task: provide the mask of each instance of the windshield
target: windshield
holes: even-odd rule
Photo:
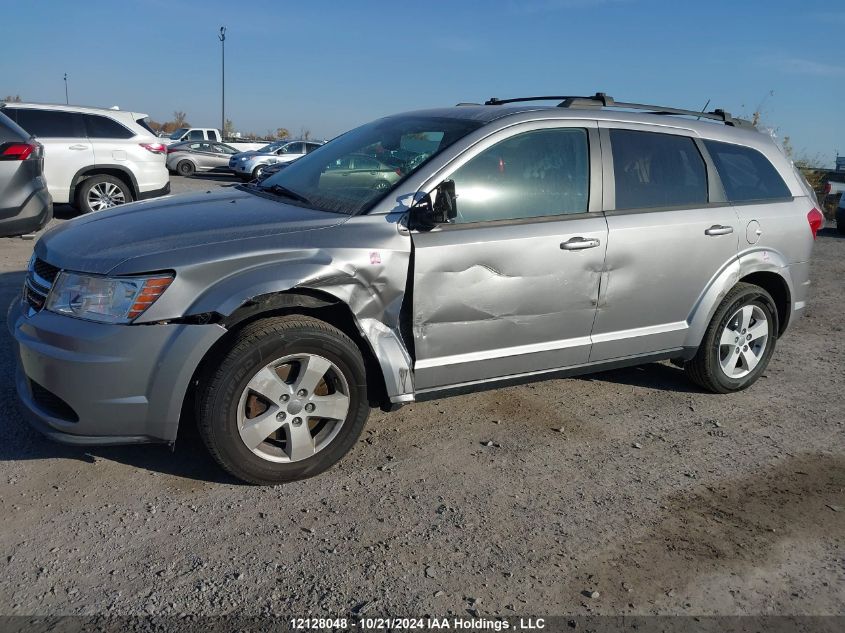
[[[173,140],[177,140],[183,136],[188,130],[190,128],[180,128],[176,130],[168,137]]]
[[[318,148],[261,182],[259,188],[290,198],[308,201],[308,207],[352,215],[367,211],[430,158],[461,138],[482,126],[481,122],[463,119],[402,115],[382,119],[355,129]]]
[[[258,153],[274,153],[284,143],[274,142],[262,147],[257,150]]]

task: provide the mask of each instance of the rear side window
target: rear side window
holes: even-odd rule
[[[218,135],[216,130],[212,130],[208,132],[208,136],[209,140],[214,141],[219,141],[220,139]]]
[[[734,144],[705,140],[705,145],[713,160],[723,184],[728,200],[732,202],[740,202],[789,198],[792,194],[772,164],[762,153],[750,148]]]
[[[72,112],[49,110],[39,110],[23,108],[7,108],[4,112],[12,118],[23,128],[34,136],[42,138],[86,138],[86,133],[82,115]]]
[[[616,196],[616,210],[705,205],[708,201],[707,174],[704,161],[693,139],[685,136],[618,129],[610,129],[613,156]]]
[[[204,135],[202,130],[192,130],[189,132],[188,139],[191,140],[204,140]]]
[[[85,114],[84,117],[86,124],[89,138],[116,139],[128,139],[133,137],[134,133],[112,119],[98,115]]]

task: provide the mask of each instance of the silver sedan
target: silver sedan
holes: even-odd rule
[[[203,141],[191,141],[172,145],[167,148],[167,156],[166,165],[169,170],[183,176],[190,176],[199,171],[229,171],[228,164],[231,157],[238,153],[237,149],[223,143]]]

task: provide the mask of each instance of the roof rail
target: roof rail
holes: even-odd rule
[[[688,110],[655,105],[621,102],[615,100],[606,94],[598,91],[594,96],[546,96],[524,97],[505,99],[492,98],[485,102],[485,105],[501,105],[512,103],[535,101],[559,101],[557,107],[566,108],[596,108],[609,107],[643,111],[653,114],[691,116],[719,121],[731,126],[740,127],[754,127],[752,123],[744,119],[732,117],[730,113],[720,109],[709,112]]]

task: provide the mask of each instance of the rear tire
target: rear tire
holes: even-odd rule
[[[80,186],[77,196],[77,206],[80,211],[87,213],[101,211],[133,201],[132,191],[126,183],[118,178],[110,175],[98,174],[86,178]]]
[[[176,168],[179,175],[186,177],[191,177],[196,171],[196,167],[191,161],[183,160],[178,163]]]
[[[315,476],[334,465],[352,448],[360,436],[369,413],[364,360],[356,344],[341,331],[320,320],[299,314],[259,320],[244,327],[201,380],[197,401],[197,416],[199,432],[210,453],[225,470],[238,479],[252,484],[271,485]],[[322,411],[328,415],[316,418]]]
[[[745,389],[755,382],[765,370],[775,349],[778,328],[777,311],[771,295],[760,286],[739,282],[726,296],[717,309],[706,331],[695,357],[684,365],[685,372],[693,382],[705,389],[717,393],[728,393]]]

